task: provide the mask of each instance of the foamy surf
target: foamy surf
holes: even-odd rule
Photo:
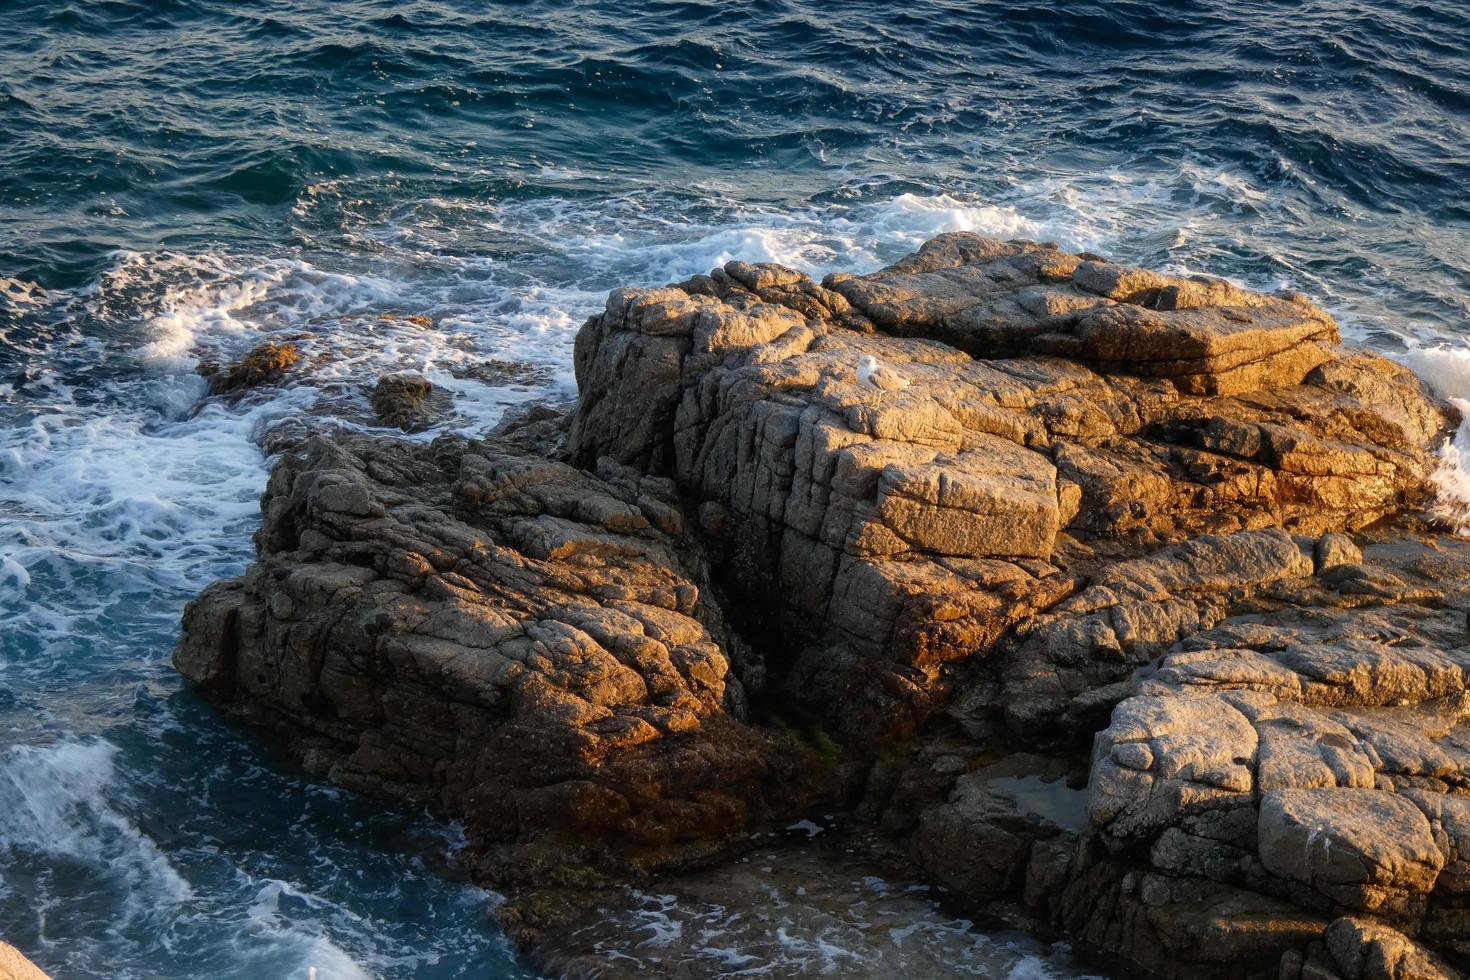
[[[7,872],[0,884],[0,904],[12,935],[34,936],[43,960],[83,974],[99,975],[109,967],[94,957],[95,948],[72,948],[71,930],[65,926],[54,932],[48,927],[53,916],[65,922],[69,906],[89,908],[109,935],[156,935],[167,931],[194,899],[193,889],[157,844],[141,829],[129,811],[137,805],[118,776],[116,747],[103,739],[66,739],[44,746],[21,745],[8,750],[0,765],[0,851]],[[114,965],[116,977],[133,975],[124,958]]]
[[[167,662],[183,603],[205,583],[243,568],[267,470],[263,439],[279,423],[310,415],[323,425],[367,425],[331,399],[345,390],[361,401],[376,374],[409,366],[465,391],[454,425],[478,432],[531,390],[496,393],[455,371],[473,349],[495,355],[534,350],[541,359],[562,357],[546,334],[574,328],[555,289],[464,291],[438,309],[431,329],[374,314],[404,307],[419,285],[356,268],[328,271],[300,257],[122,253],[90,287],[39,296],[4,339],[27,357],[25,371],[0,383],[0,637],[0,715],[10,747],[0,763],[0,850],[6,865],[0,908],[7,934],[60,976],[181,976],[362,977],[523,975],[487,918],[493,895],[436,877],[413,854],[452,852],[455,841],[426,836],[421,818],[322,796],[292,775],[263,769],[252,743],[208,717],[180,688]],[[233,400],[204,400],[205,384],[192,370],[202,356],[229,356],[280,330],[317,330],[323,354],[339,353],[314,375]],[[382,329],[350,332],[362,313]],[[350,813],[351,828],[333,828],[339,811]]]
[[[1399,358],[1437,393],[1449,401],[1461,414],[1461,422],[1456,432],[1438,448],[1440,464],[1431,477],[1437,494],[1432,510],[1434,516],[1462,534],[1470,533],[1470,347],[1441,345],[1412,349],[1402,354]]]
[[[192,897],[192,890],[159,849],[114,803],[120,791],[115,766],[117,748],[101,738],[87,742],[67,740],[47,746],[17,746],[0,763],[0,810],[8,814],[0,826],[0,847],[13,863],[34,859],[68,859],[96,873],[99,889],[123,889],[122,907],[129,915],[167,915]]]
[[[138,802],[120,808],[193,888],[193,913],[158,934],[108,932],[111,910],[63,887],[73,868],[56,857],[43,904],[51,946],[85,958],[56,964],[60,976],[300,976],[317,934],[372,976],[500,976],[510,958],[463,952],[494,937],[472,924],[484,911],[415,881],[397,840],[345,798],[325,800],[183,695],[166,662],[184,600],[247,558],[268,431],[301,416],[321,426],[375,427],[364,392],[383,371],[417,370],[455,395],[455,416],[416,438],[482,430],[512,402],[569,392],[569,338],[612,286],[673,281],[731,258],[776,261],[812,271],[872,269],[942,229],[1025,235],[1155,268],[1226,275],[1251,286],[1288,285],[1323,301],[1351,336],[1388,350],[1462,340],[1470,288],[1463,196],[1467,60],[1423,39],[1465,35],[1461,4],[1386,5],[1350,0],[1303,12],[1299,31],[1275,32],[1271,5],[1223,3],[1208,16],[1162,6],[1149,21],[1100,7],[1026,8],[978,18],[868,3],[852,18],[779,17],[758,6],[685,3],[637,15],[537,4],[482,10],[432,0],[353,20],[327,0],[291,0],[289,18],[274,8],[119,0],[105,4],[17,4],[0,57],[7,164],[0,186],[0,468],[0,746],[115,745],[111,787]],[[196,359],[231,359],[260,341],[309,330],[313,371],[197,411]],[[276,880],[323,903],[276,898],[303,935],[278,948],[243,925],[262,888]],[[543,370],[520,392],[467,371],[479,357],[526,361]],[[1139,72],[1157,36],[1199,56]],[[423,333],[375,316],[383,312],[431,317]],[[121,245],[111,278],[95,271]]]
[[[656,891],[629,889],[622,904],[603,903],[595,920],[556,936],[557,952],[569,962],[607,961],[614,976],[669,975],[715,978],[760,977],[831,977],[843,980],[877,980],[896,976],[1004,978],[1008,980],[1084,980],[1092,976],[1077,968],[1064,945],[1049,946],[1014,931],[983,932],[971,921],[946,914],[924,887],[887,881],[852,856],[791,840],[785,847],[760,848],[730,867],[675,877]]]

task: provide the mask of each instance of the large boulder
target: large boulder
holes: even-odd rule
[[[702,566],[678,538],[682,517],[658,479],[602,479],[522,452],[505,443],[440,439],[428,447],[366,437],[315,438],[278,462],[263,500],[257,559],[244,576],[210,585],[187,609],[174,665],[229,711],[280,730],[308,768],[346,786],[374,794],[425,801],[465,821],[497,880],[544,877],[580,865],[617,869],[664,866],[705,853],[734,831],[797,806],[814,786],[810,755],[779,733],[748,725],[745,693],[730,663],[742,647],[706,594]]]
[[[1044,352],[1058,354],[1113,371],[1168,379],[1182,391],[1197,394],[1234,394],[1301,381],[1311,370],[1332,357],[1327,348],[1339,340],[1335,323],[1319,308],[1296,294],[1268,296],[1241,289],[1217,278],[1169,276],[1027,242],[1001,242],[971,234],[941,235],[895,265],[865,277],[829,277],[826,283],[882,329],[898,335],[933,337],[980,358]]]
[[[1432,446],[1452,421],[1411,374],[1371,355],[1339,351],[1332,319],[1300,296],[1265,296],[1217,280],[1168,277],[1029,242],[1002,242],[967,233],[940,236],[909,257],[868,277],[831,276],[819,285],[793,269],[737,262],[669,288],[616,290],[578,335],[574,357],[582,399],[568,439],[571,458],[587,467],[604,458],[673,480],[695,504],[731,591],[766,611],[772,645],[785,648],[788,693],[825,711],[842,738],[910,733],[953,692],[955,667],[989,653],[1009,629],[1066,596],[1074,587],[1058,556],[1075,557],[1074,540],[1136,550],[1206,534],[1270,528],[1313,534],[1359,528],[1428,496]],[[884,395],[859,386],[854,370],[861,355],[876,355],[912,384]]]

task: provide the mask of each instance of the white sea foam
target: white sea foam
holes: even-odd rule
[[[1085,976],[1070,964],[1066,946],[1047,947],[1017,933],[982,934],[967,920],[951,918],[927,897],[927,888],[895,885],[820,849],[796,848],[755,854],[752,862],[670,883],[671,893],[628,892],[628,907],[608,909],[600,920],[572,933],[568,950],[633,964],[650,975],[689,973],[714,977],[826,976],[860,978],[904,975],[1001,977],[1030,980]]]
[[[1470,347],[1440,345],[1414,349],[1403,353],[1400,359],[1437,392],[1444,397],[1470,401]]]
[[[681,213],[674,202],[644,201],[641,197],[603,203],[595,209],[571,200],[537,200],[500,208],[482,216],[487,225],[504,234],[527,238],[560,257],[589,289],[589,298],[600,298],[603,289],[622,284],[662,284],[706,272],[731,260],[780,263],[819,276],[828,271],[869,272],[941,232],[974,231],[999,237],[1058,238],[1074,243],[1069,222],[1039,220],[1012,204],[941,193],[909,193],[854,205],[829,204],[809,209],[773,210],[711,204]]]
[[[155,844],[116,805],[120,790],[116,769],[116,748],[104,740],[81,741],[67,740],[44,746],[14,746],[0,762],[0,849],[11,862],[66,859],[126,896],[117,913],[121,918],[167,914],[167,906],[177,906],[191,899],[193,891]]]
[[[284,963],[283,977],[306,977],[314,966],[318,980],[365,980],[369,975],[346,950],[331,940],[314,917],[282,909],[282,897],[288,897],[311,913],[329,911],[330,904],[284,881],[270,880],[262,885],[249,909],[237,940],[247,970],[252,961],[262,963]]]
[[[258,496],[264,485],[263,456],[251,440],[258,427],[310,404],[314,396],[305,390],[236,411],[213,405],[193,417],[181,417],[185,406],[200,389],[198,379],[173,377],[117,395],[106,412],[78,404],[74,395],[58,386],[27,425],[0,430],[0,574],[0,605],[17,618],[12,622],[55,637],[73,630],[76,616],[90,614],[113,601],[113,593],[135,588],[184,587],[212,574],[221,574],[244,556],[248,525],[258,513]],[[23,611],[21,597],[37,587],[45,590]],[[78,575],[90,581],[66,587]]]
[[[1462,345],[1417,348],[1401,354],[1401,360],[1442,397],[1446,398],[1461,413],[1462,421],[1457,431],[1438,450],[1440,463],[1431,477],[1436,490],[1435,515],[1461,533],[1470,533],[1470,348]]]
[[[40,305],[48,300],[48,292],[37,283],[14,277],[0,276],[0,309],[8,309],[17,312],[26,307]]]
[[[832,268],[867,271],[942,231],[973,230],[1000,236],[1055,237],[1060,228],[1032,219],[1013,206],[939,195],[906,194],[857,207],[775,212],[732,210],[701,221],[628,205],[609,211],[570,200],[542,200],[476,213],[462,202],[438,202],[463,222],[476,217],[503,234],[544,244],[576,281],[560,285],[508,275],[489,258],[452,251],[432,236],[438,221],[411,230],[394,221],[372,235],[393,245],[391,253],[355,269],[327,271],[304,258],[122,253],[89,297],[98,310],[144,316],[146,339],[136,351],[146,366],[165,373],[186,372],[200,355],[227,360],[267,336],[310,334],[301,344],[315,355],[308,385],[334,389],[343,404],[358,408],[344,420],[353,425],[367,421],[362,394],[381,372],[416,370],[455,396],[456,418],[450,427],[473,433],[494,422],[506,406],[530,397],[571,393],[570,344],[583,318],[600,307],[606,287],[624,282],[664,283],[707,271],[732,259],[778,262],[816,273]],[[487,358],[512,358],[540,365],[548,383],[536,390],[514,384],[488,387],[474,375],[474,364]],[[373,319],[376,310],[429,315],[435,324],[425,329],[404,319]],[[308,200],[330,197],[334,187],[314,187]]]
[[[1043,238],[1053,231],[1046,224],[1025,216],[1013,206],[963,201],[949,194],[923,195],[904,193],[880,206],[871,221],[872,234],[916,245],[940,233],[968,231],[1001,238]]]
[[[219,341],[223,335],[257,332],[263,325],[323,315],[376,303],[393,302],[398,296],[394,283],[373,276],[324,271],[299,258],[273,257],[252,261],[207,253],[194,255],[119,252],[96,288],[94,299],[103,309],[132,300],[155,310],[144,327],[151,338],[138,351],[141,361],[155,368],[188,370],[195,362],[194,354],[201,341]]]
[[[442,917],[433,944],[424,943],[410,917],[367,918],[355,886],[324,899],[295,884],[271,886],[241,867],[233,879],[209,839],[160,845],[148,832],[154,820],[173,827],[178,816],[147,813],[150,773],[127,772],[103,730],[156,744],[158,734],[136,726],[177,727],[171,707],[154,701],[149,684],[166,694],[178,686],[166,662],[183,601],[214,578],[237,573],[247,558],[268,463],[258,444],[264,430],[292,416],[338,412],[333,397],[350,388],[357,400],[381,371],[413,367],[464,393],[457,425],[478,430],[494,421],[504,403],[531,396],[525,391],[480,396],[483,387],[453,374],[461,359],[545,348],[542,359],[568,360],[556,337],[575,329],[559,291],[420,280],[411,263],[325,269],[299,256],[124,254],[88,289],[50,294],[30,307],[13,343],[28,361],[0,387],[0,684],[13,696],[2,703],[11,750],[0,759],[0,857],[7,865],[0,901],[15,923],[34,915],[26,940],[64,975],[149,976],[160,962],[194,963],[211,975],[304,977],[312,965],[321,979],[420,975],[445,958],[460,964],[509,959],[493,946],[482,897],[462,904],[456,885],[404,884],[434,903],[424,914]],[[205,386],[192,370],[200,355],[227,358],[280,331],[311,332],[322,352],[342,355],[296,382],[198,405]],[[391,320],[353,345],[353,313],[404,309],[436,314],[432,329]],[[206,790],[186,820],[207,829],[213,793]],[[197,895],[178,868],[204,875]],[[57,730],[78,733],[57,742]]]

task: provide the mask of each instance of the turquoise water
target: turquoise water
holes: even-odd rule
[[[1254,287],[1293,286],[1322,300],[1353,338],[1426,366],[1449,394],[1470,394],[1464,338],[1470,325],[1470,15],[1457,3],[932,3],[508,3],[166,0],[0,0],[7,36],[0,48],[0,933],[62,977],[283,976],[510,977],[520,972],[488,919],[495,897],[438,873],[456,830],[300,780],[267,748],[220,720],[180,685],[167,663],[183,603],[206,582],[244,568],[268,464],[257,445],[274,424],[304,412],[365,426],[364,386],[386,369],[420,369],[457,395],[455,429],[478,431],[511,402],[571,392],[569,347],[576,328],[615,284],[669,282],[734,257],[819,269],[871,269],[943,230],[1041,238],[1163,268],[1224,274]],[[299,384],[201,408],[197,361],[242,352],[271,331],[307,331],[323,363]],[[483,358],[521,358],[542,368],[532,385],[489,387],[472,375]],[[375,315],[430,315],[430,328]]]

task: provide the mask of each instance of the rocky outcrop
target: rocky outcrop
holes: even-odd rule
[[[792,696],[826,709],[843,738],[912,732],[953,690],[953,666],[992,649],[1004,634],[1073,591],[1074,541],[1101,542],[1109,553],[1224,532],[1273,527],[1313,535],[1362,527],[1427,495],[1427,450],[1448,421],[1411,374],[1369,354],[1336,352],[1331,318],[1301,297],[1256,295],[1217,280],[1166,277],[1039,245],[954,233],[871,277],[830,276],[820,285],[791,269],[735,263],[672,288],[617,290],[577,337],[576,366],[583,398],[569,437],[572,457],[585,466],[604,458],[671,478],[699,506],[700,528],[722,548],[727,582],[736,594],[772,610],[772,634],[790,647]],[[857,384],[855,365],[862,354],[878,355],[913,383],[882,396]]]
[[[390,374],[381,376],[374,387],[370,397],[370,403],[375,415],[383,424],[399,428],[407,432],[423,431],[444,420],[450,410],[451,402],[449,395],[418,374]]]
[[[1006,726],[1012,735],[1038,745],[1074,739],[1103,725],[1132,673],[1181,640],[1215,624],[1243,600],[1274,583],[1310,575],[1313,565],[1290,535],[1277,529],[1222,535],[1205,535],[1146,556],[1107,565],[1094,575],[1087,587],[1043,616],[1036,617],[1015,634],[1001,655],[998,692],[989,703],[1002,706]]]
[[[1087,806],[1107,851],[1173,876],[1190,876],[1282,899],[1319,915],[1370,915],[1411,935],[1460,947],[1468,903],[1463,813],[1470,814],[1470,735],[1464,723],[1470,703],[1470,642],[1465,631],[1465,606],[1470,603],[1470,554],[1414,548],[1396,559],[1330,566],[1314,581],[1277,589],[1262,600],[1260,610],[1183,638],[1138,680],[1097,739]]]
[[[465,819],[496,879],[553,878],[578,868],[663,866],[708,853],[730,831],[800,804],[815,783],[808,756],[780,733],[748,725],[745,693],[730,664],[743,647],[704,592],[703,570],[679,538],[682,519],[667,481],[611,472],[606,480],[497,444],[441,438],[429,446],[341,436],[314,439],[278,463],[264,497],[257,559],[244,577],[213,584],[187,609],[175,666],[228,710],[281,731],[309,770],[368,793],[425,801]]]
[[[1456,420],[1408,371],[1372,354],[1340,348],[1333,320],[1301,296],[1253,293],[1216,279],[1164,276],[1039,244],[954,234],[874,274],[813,280],[792,269],[735,262],[672,287],[616,290],[576,338],[576,409],[534,408],[483,440],[412,445],[366,436],[311,439],[280,460],[264,498],[257,560],[243,578],[213,585],[189,608],[175,663],[221,706],[279,731],[309,768],[355,789],[428,802],[467,821],[474,870],[501,885],[578,887],[706,861],[815,801],[861,828],[850,839],[920,872],[962,906],[1011,901],[1086,948],[1162,977],[1374,978],[1454,975],[1451,959],[1470,956],[1464,766],[1470,556],[1412,516],[1430,498],[1435,446]],[[565,893],[506,907],[518,934],[568,920]],[[871,354],[911,383],[884,393],[861,386],[854,369]]]
[[[909,841],[911,856],[929,878],[973,900],[1017,900],[1081,944],[1163,977],[1458,977],[1444,957],[1465,959],[1465,908],[1455,814],[1463,799],[1465,672],[1470,663],[1464,611],[1470,606],[1470,546],[1386,527],[1370,534],[1356,562],[1314,568],[1310,555],[1325,549],[1272,532],[1245,532],[1212,542],[1204,539],[1110,567],[1003,654],[996,671],[962,691],[907,759],[875,765],[858,814]],[[1067,716],[1079,721],[1105,699],[1092,760],[1020,753],[993,762],[997,742],[1056,745],[1053,733],[1010,725],[1014,704],[1005,660],[1044,632],[1054,633],[1056,668],[1081,690]],[[1097,632],[1115,638],[1130,631],[1157,640],[1156,653],[1129,669],[1127,680],[1086,691]],[[1153,604],[1138,598],[1168,581],[1167,596]],[[1281,562],[1255,564],[1241,556],[1274,554]]]
[[[1235,394],[1300,382],[1310,370],[1331,358],[1327,348],[1339,340],[1335,323],[1324,312],[1299,295],[1262,296],[1209,277],[1178,278],[1111,263],[1091,254],[1071,255],[1050,247],[961,234],[937,237],[914,254],[871,276],[832,276],[825,283],[886,333],[934,338],[980,359],[1033,353],[1060,355],[1106,372],[1168,379],[1182,392],[1202,395]]]
[[[267,384],[278,383],[303,357],[295,342],[287,341],[263,341],[235,362],[223,367],[210,361],[201,362],[197,371],[208,380],[211,392],[218,395]]]

